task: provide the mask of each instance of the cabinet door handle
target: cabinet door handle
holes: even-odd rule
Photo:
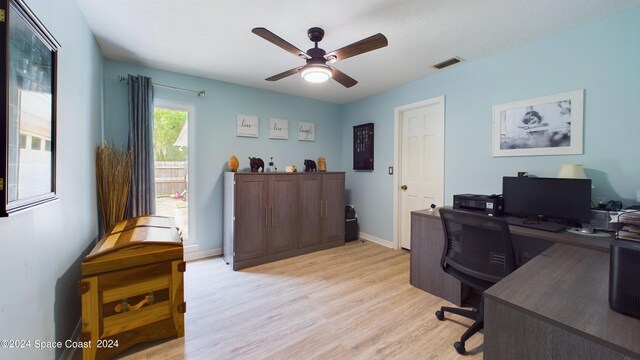
[[[323,218],[322,216],[323,212],[323,202],[321,199],[320,206],[320,220],[324,219]]]
[[[325,200],[325,219],[328,219],[328,200]]]
[[[268,226],[268,206],[265,206],[265,228],[269,227]]]
[[[274,224],[274,207],[272,204],[271,209],[271,225],[273,228]]]

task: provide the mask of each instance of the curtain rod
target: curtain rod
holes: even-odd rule
[[[152,84],[153,86],[163,88],[175,90],[179,91],[190,92],[197,94],[197,96],[202,97],[206,96],[205,95],[205,90],[194,90],[177,87],[168,85],[153,83]],[[127,77],[126,77],[122,75],[118,75],[118,80],[122,82],[123,81],[127,81]]]

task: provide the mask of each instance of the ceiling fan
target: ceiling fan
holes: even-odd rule
[[[357,85],[357,81],[329,64],[342,60],[374,50],[387,46],[388,42],[386,37],[380,33],[371,36],[334,51],[328,53],[324,50],[318,47],[318,43],[323,39],[325,33],[323,29],[318,27],[313,27],[309,29],[307,33],[310,40],[315,43],[315,47],[304,52],[265,28],[261,27],[252,29],[253,33],[291,53],[307,61],[305,65],[291,69],[270,77],[265,80],[270,81],[276,81],[299,72],[303,79],[308,81],[317,83],[326,81],[330,78],[332,78],[347,88]]]

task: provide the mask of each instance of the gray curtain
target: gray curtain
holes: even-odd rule
[[[150,77],[128,75],[129,137],[128,141],[132,154],[132,162],[131,183],[127,215],[131,217],[155,214],[155,188],[153,142],[153,86]]]

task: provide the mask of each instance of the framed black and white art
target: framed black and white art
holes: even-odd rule
[[[567,154],[583,154],[583,90],[577,90],[548,96],[497,105],[493,107],[493,156],[565,155]]]

